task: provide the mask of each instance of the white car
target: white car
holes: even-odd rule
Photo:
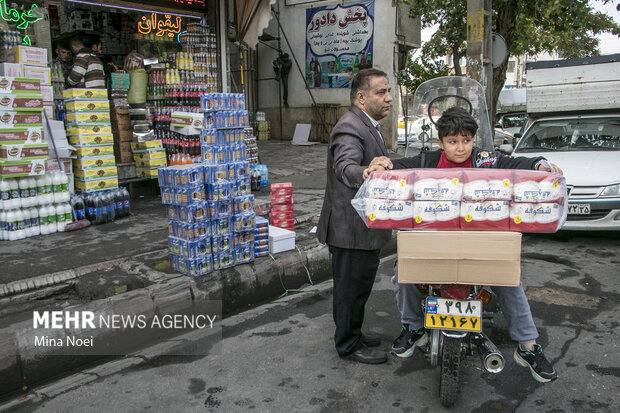
[[[513,151],[513,156],[525,156],[529,157],[542,156],[562,169],[567,183],[569,193],[568,218],[563,228],[567,230],[587,230],[616,231],[620,229],[620,114],[590,115],[545,118],[534,121],[528,128]]]

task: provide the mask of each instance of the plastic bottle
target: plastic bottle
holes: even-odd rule
[[[14,219],[14,224],[16,228],[16,239],[20,240],[26,238],[25,226],[24,221],[24,215],[21,209],[21,208],[15,210]]]
[[[23,216],[23,222],[24,234],[25,238],[31,237],[33,235],[31,230],[32,226],[31,219],[30,208],[23,208],[22,207],[21,212]]]
[[[124,217],[123,204],[123,196],[122,192],[120,188],[117,188],[112,192],[115,204],[115,217],[118,218]]]
[[[108,222],[112,222],[115,220],[116,216],[116,204],[112,191],[107,191],[106,198],[107,198],[108,214]]]
[[[49,173],[51,174],[50,175],[52,183],[53,203],[59,203],[61,199],[62,185],[58,171],[53,171]]]
[[[92,223],[94,223],[95,219],[95,213],[92,194],[85,194],[84,197],[86,215],[86,218]]]
[[[81,220],[86,218],[85,208],[85,204],[84,201],[81,196],[77,195],[75,197],[74,211],[75,209],[75,219],[77,220]]]
[[[10,199],[7,206],[7,209],[16,209],[21,207],[21,201],[19,188],[17,179],[10,179],[9,181]]]
[[[31,206],[35,206],[38,205],[38,192],[35,177],[29,177],[28,180],[28,187],[30,191],[31,205]]]
[[[20,178],[19,177],[18,184],[21,202],[21,206],[23,207],[27,207],[31,206],[32,200],[31,202],[30,195],[30,190],[28,187],[28,178],[24,177]]]
[[[64,215],[64,206],[61,204],[56,204],[55,208],[55,212],[57,229],[58,232],[64,232],[66,228],[66,223]]]
[[[56,219],[56,213],[55,208],[53,204],[49,204],[47,207],[48,218],[48,222],[47,227],[48,228],[47,233],[50,234],[54,233],[58,231]]]
[[[122,187],[121,189],[122,193],[123,205],[123,216],[129,216],[130,214],[130,195],[126,187]]]
[[[61,187],[61,202],[69,202],[70,198],[70,194],[68,188],[68,178],[67,174],[63,171],[59,171],[59,176]]]
[[[15,214],[15,210],[13,209],[7,211],[5,219],[6,219],[6,240],[13,241],[17,240],[17,229],[15,220],[16,220]]]
[[[101,198],[100,198],[99,194],[95,193],[92,197],[92,201],[94,213],[94,223],[95,225],[99,225],[104,223],[104,219],[103,215]]]
[[[44,194],[45,192],[44,202],[45,204],[49,204],[53,203],[54,196],[53,193],[53,189],[52,184],[53,184],[51,175],[47,174],[48,175],[44,175]]]
[[[45,235],[49,234],[49,223],[48,210],[45,204],[39,207],[38,211],[39,223],[40,233],[41,235]]]
[[[40,235],[39,216],[38,212],[38,208],[35,206],[30,209],[31,225],[31,236],[36,236]]]
[[[7,211],[4,210],[0,210],[0,240],[7,240],[8,238],[8,224],[6,220],[6,217]]]
[[[9,180],[0,178],[0,209],[3,210],[8,209],[8,205],[10,200],[10,189]]]

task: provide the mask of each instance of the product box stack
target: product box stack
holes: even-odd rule
[[[352,203],[369,228],[380,228],[426,230],[508,231],[525,232],[555,232],[561,228],[567,217],[567,191],[564,177],[559,174],[527,170],[477,169],[421,169],[373,172],[358,191]]]
[[[114,153],[118,163],[129,163],[133,162],[133,156],[131,148],[131,143],[133,139],[133,131],[129,114],[129,108],[114,107],[111,112],[111,124],[114,141]]]
[[[253,209],[253,195],[249,194],[249,184],[241,183],[237,185],[238,180],[230,177],[247,175],[247,166],[242,162],[229,164],[197,165],[179,165],[158,169],[158,175],[163,203],[167,205],[167,212],[169,220],[169,244],[172,265],[175,270],[190,276],[199,275],[254,260],[254,247],[255,215]]]
[[[47,49],[20,45],[7,50],[5,56],[5,63],[0,63],[0,75],[9,77],[33,79],[38,79],[40,83],[39,93],[43,96],[44,105],[43,107],[47,115],[48,119],[55,119],[54,100],[54,96],[52,84],[52,72],[50,67],[48,67],[48,56]]]
[[[133,154],[133,159],[136,164],[136,176],[144,178],[158,178],[158,174],[157,170],[167,165],[166,153],[163,147],[161,140],[150,140],[152,141],[138,142],[132,142],[131,147]]]
[[[114,149],[114,140],[110,120],[110,108],[106,89],[81,89],[76,88],[63,90],[63,95],[67,112],[66,118],[68,142],[76,148],[77,159],[73,160],[76,190],[83,192],[114,188],[118,188],[118,179]]]
[[[265,112],[256,112],[256,120],[254,125],[255,131],[255,135],[259,138],[257,139],[261,141],[270,139],[270,133],[271,127],[269,121],[265,119]]]
[[[43,124],[43,100],[38,79],[30,79],[6,77],[0,77],[0,177],[16,177],[23,176],[44,175],[46,171],[46,162],[49,153],[47,144],[44,139]]]
[[[269,254],[269,224],[268,220],[262,217],[257,216],[256,219],[254,250],[255,257],[265,256]]]
[[[270,196],[271,202],[271,225],[289,230],[294,231],[293,207],[294,208],[292,193],[292,183],[278,183],[274,184],[271,184],[271,192]]]

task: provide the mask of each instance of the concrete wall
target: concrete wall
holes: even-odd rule
[[[282,107],[282,131],[280,130],[279,107],[279,92],[278,83],[274,78],[272,62],[277,56],[277,52],[263,44],[257,44],[258,92],[258,109],[264,111],[271,122],[271,139],[292,139],[296,123],[311,123],[313,101],[305,86],[304,78],[298,69],[292,55],[298,60],[302,73],[304,70],[306,33],[305,28],[307,8],[343,3],[339,1],[323,1],[299,5],[285,6],[285,0],[278,0],[277,8],[280,12],[280,20],[285,35],[279,32],[276,18],[272,19],[269,26],[264,32],[280,38],[280,48],[293,58],[293,64],[289,77],[289,108]],[[388,147],[395,147],[398,109],[398,87],[396,83],[395,64],[395,47],[396,37],[395,32],[396,10],[388,0],[375,0],[374,42],[373,49],[373,67],[385,71],[388,75],[394,100],[392,114],[381,122]],[[310,89],[317,104],[340,104],[339,114],[345,112],[350,105],[349,94],[351,89]],[[268,41],[269,46],[277,47],[278,41]],[[288,40],[290,47],[285,40],[285,36]]]

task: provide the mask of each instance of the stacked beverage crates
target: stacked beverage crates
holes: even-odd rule
[[[256,217],[255,236],[255,240],[254,247],[255,257],[257,257],[269,255],[269,221],[262,217],[258,216]]]
[[[200,275],[254,260],[254,238],[255,216],[253,205],[254,197],[250,192],[248,175],[249,165],[244,161],[215,165],[180,165],[159,169],[158,171],[163,203],[167,205],[167,213],[169,221],[169,246],[172,266],[175,270],[190,276]]]

